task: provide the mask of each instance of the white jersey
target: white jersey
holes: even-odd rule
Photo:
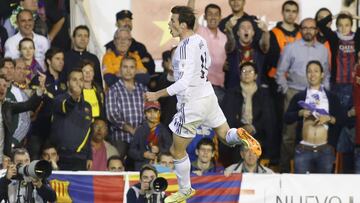
[[[208,73],[208,69],[211,63],[210,55],[206,41],[199,34],[195,34],[182,40],[179,44],[175,51],[173,56],[172,63],[174,71],[174,77],[176,82],[167,88],[168,95],[177,95],[178,103],[184,103],[201,98],[214,94],[214,91],[211,84],[207,78]]]

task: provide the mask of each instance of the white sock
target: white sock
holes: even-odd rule
[[[232,128],[230,129],[229,129],[227,133],[225,138],[227,143],[230,145],[242,144],[240,143],[242,143],[240,138],[238,137],[237,130],[236,128]]]
[[[180,192],[185,193],[191,188],[190,173],[191,167],[190,160],[187,154],[186,155],[186,156],[178,160],[174,160],[175,174],[176,174]]]

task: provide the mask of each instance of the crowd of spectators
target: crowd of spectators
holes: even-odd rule
[[[16,1],[6,0],[0,14],[0,163],[3,168],[10,166],[13,149],[26,148],[31,159],[47,159],[55,170],[140,171],[144,164],[152,164],[159,172],[168,172],[173,170],[173,158],[169,151],[172,141],[172,133],[168,126],[176,110],[176,96],[163,98],[156,102],[145,102],[144,93],[149,90],[155,91],[171,85],[174,81],[171,59],[173,50],[164,50],[162,57],[163,72],[155,73],[155,63],[145,45],[132,37],[133,13],[128,10],[119,11],[115,17],[117,29],[113,35],[113,40],[105,45],[107,51],[101,60],[87,50],[90,34],[88,25],[76,25],[70,36],[68,21],[67,1],[23,0]],[[335,153],[343,153],[345,158],[352,157],[354,164],[343,164],[343,172],[360,173],[360,125],[356,115],[360,115],[359,102],[360,75],[359,71],[360,31],[352,32],[353,23],[358,17],[344,11],[335,16],[336,31],[330,27],[334,15],[325,7],[318,11],[313,18],[307,18],[298,23],[299,5],[293,0],[285,1],[279,11],[283,17],[274,28],[269,29],[267,23],[244,11],[245,0],[228,0],[232,13],[224,18],[220,6],[210,3],[204,9],[204,18],[207,22],[206,26],[196,25],[195,32],[207,41],[211,57],[208,79],[211,83],[230,127],[235,128],[242,127],[254,136],[262,145],[263,155],[258,157],[246,148],[225,146],[214,137],[214,132],[204,126],[197,130],[197,135],[187,150],[192,162],[192,174],[202,175],[212,172],[223,172],[227,175],[236,172],[271,173],[276,172],[317,173],[334,173]],[[188,6],[195,8],[196,0],[188,0]],[[261,160],[267,160],[270,168],[263,165]],[[148,165],[148,172],[154,170]]]

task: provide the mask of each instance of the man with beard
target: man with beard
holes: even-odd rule
[[[277,68],[276,81],[279,86],[279,90],[285,95],[284,108],[286,110],[292,97],[297,93],[305,89],[308,84],[306,78],[306,64],[312,60],[318,60],[322,65],[324,69],[324,78],[323,83],[325,88],[329,89],[329,76],[328,52],[324,45],[316,41],[317,28],[315,20],[311,18],[305,18],[300,25],[300,31],[302,35],[302,38],[292,43],[285,46],[283,53],[280,58]],[[295,139],[295,124],[285,125],[282,131],[282,140],[280,164],[280,170],[283,172],[289,172],[290,168],[290,160],[292,159],[293,155]],[[287,73],[287,78],[284,74]]]

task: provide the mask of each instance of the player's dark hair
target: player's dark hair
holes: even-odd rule
[[[192,8],[191,8],[187,6],[176,6],[172,8],[171,11],[172,14],[178,14],[179,16],[178,18],[179,24],[184,23],[186,24],[188,29],[193,29],[194,27],[196,18]]]

